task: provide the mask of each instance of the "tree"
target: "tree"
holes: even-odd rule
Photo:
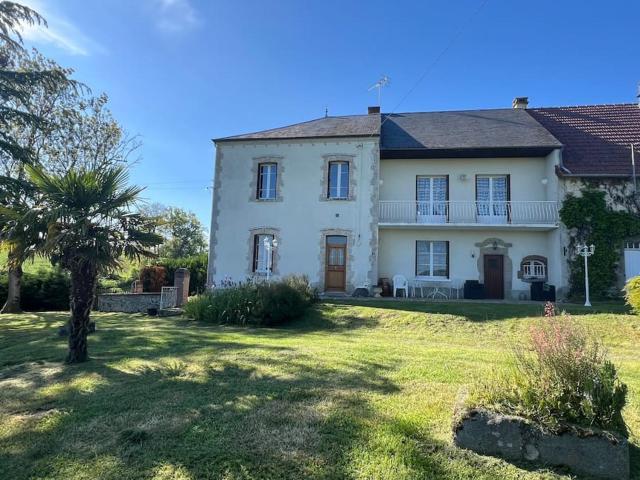
[[[160,256],[170,258],[181,258],[200,254],[206,249],[206,238],[204,229],[201,223],[195,214],[180,208],[172,207],[168,207],[162,216],[162,220],[160,228],[160,232],[165,237],[165,241],[160,248]]]
[[[197,255],[204,252],[207,245],[205,229],[194,213],[177,207],[168,207],[158,202],[154,202],[140,207],[140,213],[146,216],[156,218],[158,222],[157,231],[165,240],[158,252],[161,257],[170,258],[180,258]]]
[[[56,264],[69,271],[71,279],[69,338],[68,363],[76,363],[88,360],[87,337],[98,275],[117,268],[122,258],[137,259],[153,256],[151,248],[161,242],[163,238],[153,232],[153,220],[131,211],[142,189],[134,186],[128,186],[128,171],[122,166],[100,169],[72,169],[62,174],[48,172],[39,167],[27,166],[30,184],[42,194],[40,201],[24,218],[25,223],[31,219],[35,225],[46,225],[45,242],[27,246],[27,248],[38,248]]]
[[[140,145],[136,137],[129,136],[113,117],[107,106],[108,98],[104,94],[94,98],[85,96],[86,89],[80,89],[66,82],[65,84],[35,86],[27,98],[13,100],[16,108],[44,120],[27,126],[15,121],[7,125],[13,139],[20,148],[30,152],[30,163],[37,165],[49,172],[62,174],[70,169],[101,169],[130,162],[131,156]],[[29,226],[19,227],[17,218],[11,226],[0,224],[0,240],[4,240],[9,246],[8,268],[9,272],[9,294],[6,302],[0,313],[12,313],[20,311],[20,288],[23,262],[27,259],[17,254],[22,251],[19,247],[21,233],[26,233]],[[17,57],[17,67],[26,71],[42,71],[59,70],[70,76],[73,70],[62,68],[34,50],[30,55],[25,52]],[[0,150],[0,184],[3,176],[20,180],[24,178],[24,161]],[[10,189],[11,195],[5,195],[3,201],[19,210],[36,202],[19,189]]]
[[[31,225],[24,225],[19,222],[23,215],[14,213],[28,210],[34,202],[33,196],[38,193],[30,190],[24,182],[25,174],[25,159],[21,156],[15,156],[10,152],[0,150],[0,205],[12,207],[3,211],[4,222],[0,222],[0,239],[8,248],[8,293],[7,300],[0,313],[20,313],[20,295],[22,275],[22,264],[35,252],[22,250],[21,245],[30,241],[21,237],[31,235],[34,231]],[[37,164],[47,164],[45,149],[50,148],[49,138],[56,127],[54,119],[60,116],[79,95],[79,90],[70,83],[58,83],[53,85],[41,84],[32,86],[31,92],[27,97],[13,99],[11,103],[14,109],[41,120],[26,125],[20,121],[11,121],[5,126],[7,135],[12,138],[18,149],[29,152],[29,162]],[[35,51],[30,55],[22,51],[16,58],[17,68],[26,71],[60,71],[69,76],[73,72],[69,69],[64,69]]]
[[[12,135],[15,130],[8,126],[17,125],[23,128],[43,122],[42,118],[19,107],[21,103],[27,103],[34,90],[38,88],[56,88],[62,85],[78,85],[68,79],[65,71],[60,69],[51,69],[37,70],[16,68],[16,57],[24,53],[20,31],[20,26],[25,24],[30,25],[38,24],[46,26],[46,20],[35,11],[25,6],[9,1],[0,1],[0,152],[25,162],[30,162],[32,158],[32,152],[18,143]]]
[[[76,90],[80,85],[67,78],[71,71],[62,69],[55,64],[42,61],[35,64],[21,63],[26,57],[20,33],[20,26],[39,24],[46,25],[46,21],[34,10],[16,3],[7,1],[0,1],[0,164],[3,168],[0,174],[9,180],[14,179],[20,181],[23,177],[23,164],[35,162],[34,148],[35,132],[47,129],[49,125],[40,111],[28,108],[29,105],[38,105],[43,93],[50,97],[55,92],[66,89]],[[20,215],[13,216],[6,210],[3,215],[10,218],[9,223],[0,222],[0,240],[9,246],[9,293],[8,298],[0,313],[16,312],[20,311],[20,287],[23,263],[30,252],[22,249],[23,242],[19,235],[30,235],[29,225],[20,225]],[[7,187],[6,182],[0,194],[3,208],[12,204],[14,213],[28,209],[30,204],[26,191],[19,190],[19,182]]]

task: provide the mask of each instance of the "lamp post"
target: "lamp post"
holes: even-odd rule
[[[277,248],[278,244],[276,238],[270,239],[269,237],[265,237],[263,243],[267,257],[267,281],[270,281],[270,277],[272,272],[273,255],[272,254],[273,250]]]
[[[584,260],[585,280],[585,306],[591,307],[589,296],[589,288],[588,265],[588,258],[593,255],[596,247],[592,244],[588,246],[584,244],[582,245],[577,245],[577,255],[583,256]]]

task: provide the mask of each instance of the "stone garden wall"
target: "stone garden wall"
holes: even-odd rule
[[[112,293],[98,295],[98,301],[97,310],[104,312],[144,313],[150,308],[160,308],[161,293]]]
[[[559,434],[550,433],[519,417],[502,415],[482,410],[473,410],[466,413],[454,426],[454,443],[459,447],[471,450],[484,455],[494,456],[517,462],[525,462],[543,466],[568,467],[575,473],[592,477],[611,480],[628,480],[630,473],[629,446],[627,439],[607,432],[575,428],[569,429]]]

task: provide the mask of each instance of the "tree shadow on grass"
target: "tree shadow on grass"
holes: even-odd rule
[[[9,478],[26,478],[51,467],[51,462],[65,462],[68,468],[77,468],[89,459],[102,456],[117,457],[124,471],[152,473],[160,464],[183,465],[195,478],[242,475],[248,471],[256,478],[300,478],[330,470],[343,479],[348,466],[347,454],[350,443],[359,435],[365,416],[344,418],[342,414],[347,406],[366,416],[370,411],[367,395],[373,393],[383,394],[395,392],[398,388],[384,375],[391,365],[354,361],[348,369],[309,368],[312,358],[292,359],[286,356],[271,358],[270,365],[279,367],[277,376],[230,361],[212,363],[195,374],[179,367],[160,363],[131,372],[125,372],[96,361],[80,366],[68,367],[58,380],[72,380],[79,375],[100,375],[100,382],[88,390],[72,388],[73,382],[43,397],[32,384],[27,390],[33,395],[21,417],[24,427],[2,439],[11,449],[0,449],[0,462],[7,466]],[[33,413],[45,404],[51,415],[45,420]],[[330,424],[342,421],[343,431]],[[118,478],[115,472],[107,477]]]
[[[630,451],[629,449],[630,459],[630,472],[631,470],[630,480],[640,480],[640,446],[629,443]]]

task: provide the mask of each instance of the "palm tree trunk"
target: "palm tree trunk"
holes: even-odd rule
[[[69,363],[80,363],[88,360],[87,340],[90,318],[90,313],[94,299],[97,280],[97,268],[92,262],[82,262],[71,267],[71,296],[70,300],[71,310],[71,318],[69,324],[69,349],[66,361]]]
[[[8,270],[8,294],[6,302],[0,311],[0,314],[19,313],[22,311],[20,306],[21,282],[23,274],[22,265],[18,264],[17,266],[10,266]]]

